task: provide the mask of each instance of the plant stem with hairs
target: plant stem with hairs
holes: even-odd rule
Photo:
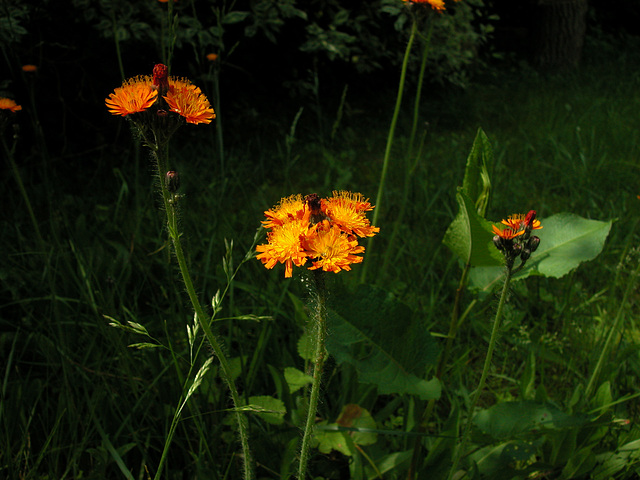
[[[315,421],[320,390],[324,362],[326,358],[325,342],[327,330],[326,319],[326,291],[324,279],[324,272],[321,270],[314,270],[315,292],[315,310],[312,317],[313,336],[315,340],[314,359],[313,379],[301,449],[298,476],[298,480],[305,480],[309,455],[310,445],[315,427]]]
[[[158,172],[164,209],[167,217],[167,229],[173,244],[176,257],[186,290],[196,315],[197,320],[218,360],[220,365],[220,373],[229,388],[234,407],[244,462],[244,480],[250,480],[254,478],[252,458],[248,440],[248,420],[240,409],[243,405],[236,386],[234,382],[230,365],[221,345],[211,329],[210,324],[195,291],[181,242],[178,222],[177,205],[178,196],[170,192],[165,182],[165,177],[168,167],[168,143],[158,145],[157,143],[151,146],[153,154],[157,161]],[[162,462],[155,477],[158,478],[162,467]]]

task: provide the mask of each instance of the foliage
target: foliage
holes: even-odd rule
[[[312,379],[309,322],[313,304],[307,276],[286,280],[264,269],[254,258],[253,246],[262,238],[261,213],[289,191],[328,193],[337,187],[375,193],[391,95],[353,87],[339,99],[317,92],[324,109],[313,119],[289,96],[262,96],[230,81],[223,90],[227,162],[221,170],[214,130],[177,133],[170,153],[182,179],[179,221],[197,295],[223,348],[244,403],[233,407],[219,366],[187,301],[153,190],[158,180],[149,178],[149,160],[120,122],[112,122],[102,107],[116,71],[108,55],[95,56],[96,45],[111,49],[114,37],[127,46],[124,56],[145,51],[144,64],[163,51],[156,26],[171,24],[160,3],[83,3],[89,20],[77,15],[87,40],[70,48],[33,24],[35,16],[21,15],[16,25],[49,41],[21,36],[5,49],[6,72],[24,109],[2,124],[3,160],[0,279],[0,476],[11,478],[153,478],[171,434],[163,478],[242,478],[234,414],[247,417],[259,478],[292,478]],[[406,155],[411,121],[401,117],[380,219],[381,234],[375,249],[366,252],[370,283],[358,284],[358,270],[330,282],[328,352],[309,469],[315,478],[406,478],[417,444],[419,477],[446,478],[464,423],[473,418],[469,447],[460,463],[472,478],[635,478],[640,471],[638,415],[638,223],[638,104],[637,49],[616,46],[617,57],[595,53],[584,71],[562,77],[542,77],[529,69],[468,86],[468,90],[425,94],[423,118],[430,125]],[[391,44],[368,58],[364,38],[402,42],[406,26],[389,36],[367,35],[396,18],[377,3],[359,7],[320,1],[328,16],[311,9],[301,14],[294,3],[255,2],[215,13],[210,2],[176,2],[180,31],[176,40],[175,63],[208,79],[210,65],[187,60],[222,44],[244,69],[239,43],[265,38],[302,56],[309,65],[334,53],[334,63],[361,55],[363,68],[383,68],[400,58]],[[468,401],[480,372],[501,267],[489,234],[493,221],[530,208],[539,210],[541,244],[511,287],[490,375],[475,412]],[[105,21],[113,12],[123,19],[117,38]],[[223,29],[209,29],[199,8],[222,22]],[[40,59],[37,75],[20,72],[19,65]],[[453,339],[446,364],[437,377],[438,364],[449,338]],[[447,328],[457,301],[460,319],[452,336]],[[483,270],[495,275],[486,283],[475,279]],[[473,264],[468,282],[460,274],[466,264]],[[141,72],[147,71],[135,57],[127,59]],[[317,119],[335,128],[318,132]],[[393,225],[399,240],[389,249]],[[103,32],[109,42],[100,43],[94,32]],[[429,401],[434,409],[424,422]],[[253,37],[238,39],[249,28]]]

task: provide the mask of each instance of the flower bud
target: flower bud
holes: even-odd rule
[[[537,249],[540,243],[540,238],[537,236],[531,236],[527,242],[527,247],[531,252],[535,252]]]
[[[167,189],[170,193],[175,193],[179,189],[180,183],[179,174],[175,171],[168,171],[165,176],[165,185]]]

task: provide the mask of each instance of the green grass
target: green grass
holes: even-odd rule
[[[548,399],[570,412],[576,387],[587,383],[606,335],[620,308],[625,321],[595,388],[608,379],[614,401],[637,392],[638,358],[637,288],[619,305],[638,261],[639,179],[640,78],[631,67],[638,54],[630,50],[616,57],[598,54],[596,47],[580,72],[549,78],[526,69],[488,77],[462,92],[435,90],[424,96],[423,115],[428,124],[421,153],[412,172],[402,150],[410,124],[410,107],[401,119],[379,223],[381,230],[370,256],[368,278],[407,304],[433,334],[446,334],[460,268],[441,240],[456,212],[455,187],[461,183],[466,157],[479,125],[494,144],[493,194],[487,217],[497,221],[509,214],[536,209],[541,219],[564,210],[599,220],[617,219],[601,257],[560,279],[533,278],[513,285],[482,407],[517,398]],[[123,130],[119,139],[130,147],[118,151],[107,147],[99,157],[51,158],[36,170],[26,163],[43,161],[18,147],[16,158],[44,238],[44,245],[36,239],[23,200],[10,173],[2,177],[3,204],[0,315],[1,400],[0,405],[0,477],[25,479],[152,478],[191,366],[186,326],[193,323],[193,314],[169,249],[146,150],[135,147]],[[313,132],[316,119],[306,112],[294,126],[296,108],[285,118],[268,119],[271,130],[260,132],[259,119],[242,130],[225,111],[226,178],[217,177],[216,151],[206,127],[180,129],[172,146],[172,158],[182,177],[182,229],[196,288],[204,305],[230,282],[221,258],[238,266],[250,246],[265,211],[286,195],[347,189],[375,196],[392,106],[391,95],[373,100],[350,90],[334,142]],[[293,475],[301,415],[301,396],[289,394],[282,372],[287,365],[306,370],[297,348],[308,312],[303,304],[309,297],[302,282],[284,280],[282,270],[268,271],[253,259],[240,268],[225,297],[219,318],[251,314],[272,320],[223,320],[214,324],[230,358],[236,362],[241,395],[275,395],[288,407],[285,425],[274,426],[251,414],[252,443],[259,479]],[[213,372],[189,401],[174,436],[163,478],[240,478],[241,467],[228,396],[220,376]],[[451,406],[464,408],[479,376],[497,298],[491,296],[476,303],[461,327],[431,428],[445,432]],[[409,430],[422,403],[405,395],[378,395],[370,385],[358,383],[354,368],[329,361],[318,416],[333,423],[345,404],[356,403],[371,411],[380,428]],[[631,419],[631,427],[615,424],[604,432],[598,448],[605,452],[638,438],[638,412],[633,401],[616,404],[609,419]],[[349,468],[344,457],[336,454],[314,456],[309,469],[323,478],[345,478]],[[126,347],[147,338],[110,327],[104,316],[142,324],[164,348],[138,350]],[[365,450],[372,459],[411,448],[412,437],[383,437]],[[340,99],[327,98],[325,125],[334,123]],[[616,478],[632,478],[638,459],[632,458]],[[197,371],[209,350],[198,341],[201,353],[192,361]],[[347,285],[356,284],[360,266],[342,277]],[[392,247],[388,244],[396,221],[398,233]],[[470,292],[463,298],[463,310],[475,298]],[[553,479],[559,474],[561,461],[551,468]],[[528,390],[526,381],[533,368],[536,374]],[[96,172],[82,163],[94,161]]]

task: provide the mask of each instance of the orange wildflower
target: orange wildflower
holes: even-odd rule
[[[325,214],[345,232],[354,234],[360,237],[370,237],[379,232],[379,228],[371,226],[369,220],[365,217],[365,212],[374,208],[362,194],[343,191],[333,191],[333,197],[326,200],[323,203]]]
[[[364,258],[355,255],[359,253],[363,253],[365,249],[363,246],[359,246],[357,241],[354,237],[343,232],[339,226],[335,224],[331,225],[328,219],[314,226],[314,234],[308,236],[303,240],[302,245],[305,251],[311,260],[313,266],[309,267],[310,270],[321,269],[325,271],[337,273],[344,269],[348,271],[351,270],[350,264],[355,263],[361,263]]]
[[[22,108],[21,106],[17,104],[14,100],[8,98],[0,97],[0,110],[6,110],[11,112],[14,113],[21,110]]]
[[[175,79],[169,76],[169,90],[164,98],[172,111],[177,113],[184,117],[188,123],[196,124],[203,123],[209,124],[215,117],[214,111],[207,98],[198,87],[194,85],[187,79]]]
[[[36,72],[38,68],[36,65],[30,64],[26,64],[21,67],[24,72]]]
[[[445,5],[444,0],[404,0],[405,3],[418,4],[425,4],[429,5],[435,10],[441,13],[445,10]],[[458,0],[454,0],[455,2],[460,1]]]
[[[278,263],[285,263],[285,277],[290,278],[292,274],[293,265],[302,266],[307,262],[307,255],[304,250],[301,243],[301,236],[303,239],[308,229],[308,223],[298,219],[274,228],[268,235],[268,244],[260,245],[256,247],[257,252],[262,252],[255,257],[262,261],[266,268],[271,269]]]
[[[206,59],[212,62],[215,62],[218,58],[219,57],[218,54],[214,53],[210,53],[206,55]]]
[[[111,93],[105,102],[111,114],[124,116],[145,111],[155,103],[157,96],[157,89],[153,89],[152,76],[138,76],[133,78],[126,80],[121,87],[115,89],[114,93]]]

